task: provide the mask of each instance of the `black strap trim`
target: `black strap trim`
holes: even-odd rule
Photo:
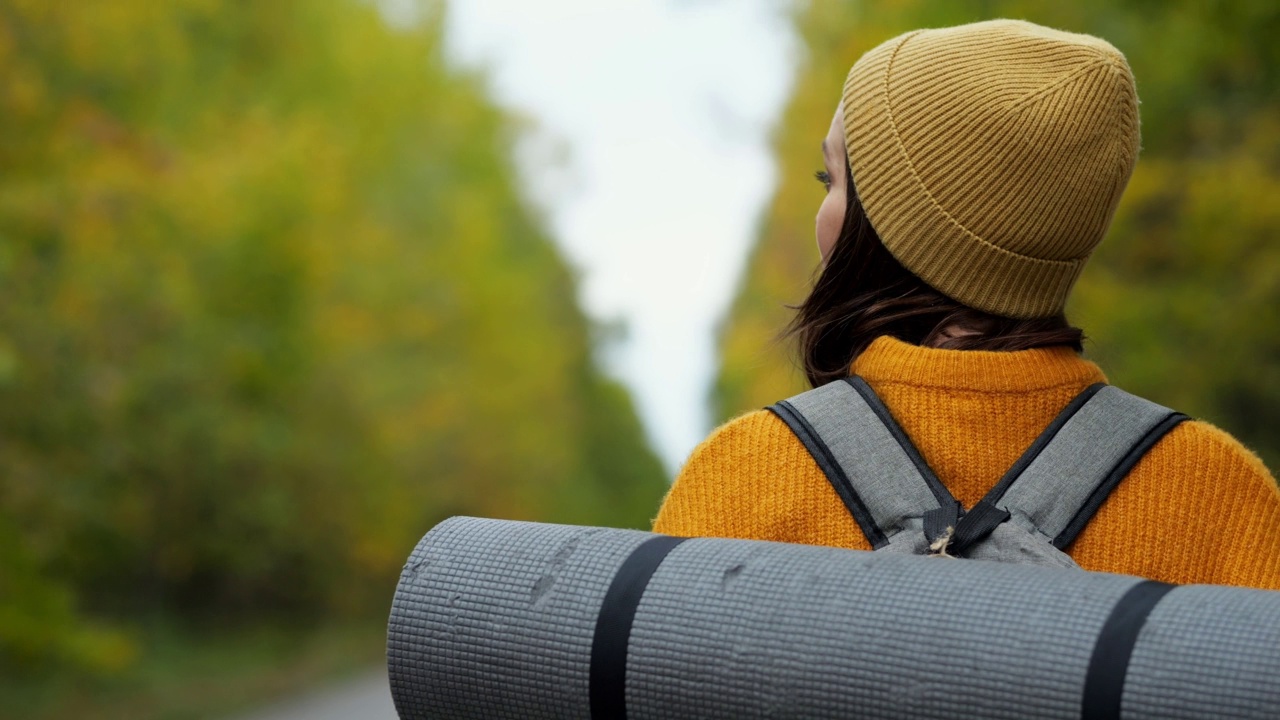
[[[878,549],[889,543],[881,529],[874,521],[865,504],[858,495],[849,479],[828,447],[808,421],[788,402],[784,400],[766,408],[784,422],[804,445],[833,486],[873,548]]]
[[[963,556],[969,548],[986,538],[998,526],[1009,519],[1011,515],[1009,511],[996,506],[984,498],[961,518],[956,527],[951,546],[954,555]]]
[[[1094,383],[1081,392],[1065,407],[1008,470],[991,490],[982,499],[993,504],[998,503],[1009,488],[1042,452],[1071,418],[1090,400],[1107,385],[1103,383]]]
[[[589,707],[592,720],[626,720],[625,681],[629,641],[637,607],[652,576],[670,551],[689,538],[658,535],[646,540],[634,549],[618,569],[604,597],[594,632],[589,672]]]
[[[949,503],[945,503],[939,507],[925,512],[923,516],[923,529],[926,541],[931,545],[949,532],[954,536],[955,531],[961,520],[961,506],[959,502],[954,500]]]
[[[954,497],[937,477],[897,422],[883,402],[865,380],[857,376],[844,377],[844,381],[860,394],[864,400],[877,416],[915,466],[941,507],[956,501]]]
[[[1125,455],[1094,490],[1076,514],[1052,543],[1057,549],[1064,549],[1069,546],[1097,512],[1115,488],[1150,449],[1175,427],[1190,418],[1186,415],[1174,412],[1146,433]]]
[[[1132,653],[1140,632],[1151,612],[1164,596],[1177,586],[1149,580],[1136,584],[1121,597],[1110,613],[1095,643],[1086,675],[1082,703],[1082,720],[1119,720],[1125,679]]]

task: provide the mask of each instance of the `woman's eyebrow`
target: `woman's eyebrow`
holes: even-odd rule
[[[830,159],[829,151],[827,142],[825,138],[822,141],[821,146],[822,154],[824,161],[829,161]]]

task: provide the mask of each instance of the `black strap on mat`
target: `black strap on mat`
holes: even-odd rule
[[[1111,611],[1096,641],[1086,673],[1082,702],[1082,720],[1120,720],[1122,699],[1126,675],[1137,639],[1152,610],[1176,585],[1147,580],[1137,583],[1124,594]]]
[[[625,697],[626,666],[630,636],[637,608],[650,579],[670,552],[688,538],[658,535],[641,542],[621,564],[606,593],[598,616],[593,638],[589,671],[589,706],[591,720],[625,720],[627,716]]]

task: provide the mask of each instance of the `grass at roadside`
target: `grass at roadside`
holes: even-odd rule
[[[0,678],[0,716],[37,720],[64,720],[88,718],[103,720],[214,720],[261,705],[272,700],[382,663],[385,645],[385,620],[377,620],[324,626],[284,627],[278,624],[192,630],[162,622],[136,632],[142,653],[132,667],[112,677],[86,678],[82,676],[54,675]]]

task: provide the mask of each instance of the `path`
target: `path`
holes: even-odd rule
[[[247,715],[239,716],[233,720],[398,720],[391,697],[385,669],[380,669],[296,698],[289,699]]]

